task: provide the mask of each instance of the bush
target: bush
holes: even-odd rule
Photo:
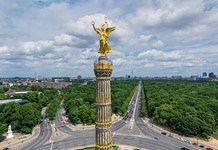
[[[25,133],[26,134],[30,134],[32,131],[32,129],[25,126],[21,128],[21,132]]]

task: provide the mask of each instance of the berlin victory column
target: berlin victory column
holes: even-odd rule
[[[96,77],[97,84],[96,90],[97,88],[96,95],[96,128],[96,150],[112,150],[112,121],[111,114],[112,116],[111,103],[111,93],[110,80],[113,66],[111,61],[108,59],[106,55],[112,51],[109,46],[108,43],[107,39],[110,33],[115,30],[115,27],[110,27],[109,29],[105,16],[105,20],[104,24],[102,24],[101,28],[97,28],[95,27],[95,23],[96,22],[92,21],[92,25],[97,34],[99,34],[100,38],[99,39],[99,43],[100,47],[98,51],[101,55],[98,59],[94,64],[94,70]]]

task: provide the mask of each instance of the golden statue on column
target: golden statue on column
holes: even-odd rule
[[[112,51],[109,46],[108,43],[107,39],[111,32],[113,32],[115,29],[115,27],[108,27],[107,20],[106,22],[107,17],[105,16],[104,20],[105,19],[104,25],[103,23],[101,27],[102,28],[97,28],[95,27],[95,23],[96,22],[92,21],[92,25],[97,34],[101,35],[100,36],[99,39],[99,43],[100,47],[98,51],[98,53],[105,55],[112,52]]]

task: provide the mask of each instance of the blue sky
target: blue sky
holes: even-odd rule
[[[109,42],[113,52],[107,56],[114,62],[114,67],[113,76],[124,76],[134,71],[134,75],[139,76],[164,76],[181,75],[185,76],[196,75],[201,75],[204,71],[218,73],[218,0],[138,0],[127,0],[123,1],[111,0],[51,0],[9,0],[5,1],[1,0],[0,3],[0,77],[29,76],[33,77],[35,72],[39,75],[46,77],[53,76],[94,76],[93,69],[93,63],[99,55],[97,52],[98,48],[98,35],[92,30],[91,21],[95,21],[97,26],[100,26],[105,15],[108,17],[108,22],[110,26],[116,26],[116,31],[112,33],[109,38]]]

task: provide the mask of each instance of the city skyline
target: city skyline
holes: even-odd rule
[[[12,1],[0,1],[0,77],[13,77],[17,76],[22,77],[33,77],[35,72],[40,75],[47,77],[54,76],[76,76],[80,75],[93,77],[93,63],[98,57],[98,38],[92,29],[91,21],[96,21],[96,26],[99,27],[105,15],[108,16],[108,24],[117,27],[116,32],[109,39],[110,44],[113,52],[107,56],[114,62],[114,67],[113,76],[124,76],[127,74],[131,75],[133,69],[135,76],[165,76],[180,75],[184,76],[197,75],[201,76],[203,72],[213,72],[218,75],[218,48],[218,35],[213,33],[218,33],[218,0],[204,1],[173,1],[169,0],[165,1],[127,1],[124,3],[113,0],[108,1],[92,0],[94,1],[42,0],[28,0]]]

